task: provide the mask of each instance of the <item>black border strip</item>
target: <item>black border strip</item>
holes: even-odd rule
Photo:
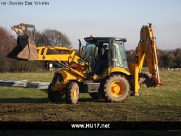
[[[0,122],[0,126],[1,130],[181,130],[181,122]],[[109,127],[107,128],[93,127],[91,128],[72,128],[71,124],[92,124],[92,126],[96,126],[93,124],[99,124],[97,123],[104,124],[110,124],[108,125]]]

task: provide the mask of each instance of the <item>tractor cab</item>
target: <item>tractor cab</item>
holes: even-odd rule
[[[107,61],[106,61],[108,69],[109,68],[113,68],[120,67],[125,68],[127,69],[128,67],[126,55],[125,51],[124,42],[126,42],[126,40],[125,38],[109,37],[87,37],[83,39],[86,41],[86,45],[84,51],[83,49],[83,53],[82,58],[90,63],[89,68],[92,73],[94,73],[96,65],[98,65],[100,57],[104,54],[104,46],[106,45],[108,46]],[[101,67],[101,69],[103,73],[106,68],[105,67]]]

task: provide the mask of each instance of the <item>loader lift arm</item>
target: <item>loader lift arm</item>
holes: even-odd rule
[[[152,24],[150,22],[148,26],[142,26],[140,33],[140,40],[138,46],[137,46],[133,56],[130,63],[129,64],[130,73],[133,75],[133,91],[134,95],[139,95],[138,92],[139,87],[140,89],[140,84],[143,83],[144,83],[148,86],[146,87],[155,87],[160,85],[161,83],[160,75],[159,72],[157,55],[156,48],[156,43],[152,28]],[[141,73],[144,61],[144,60],[146,61],[149,73],[148,74],[142,73]],[[142,80],[143,79],[145,80]]]
[[[21,59],[31,61],[36,61],[34,60],[43,61],[50,61],[59,62],[57,63],[60,67],[61,68],[67,68],[80,76],[84,78],[86,78],[83,73],[81,72],[89,70],[87,68],[88,62],[85,61],[78,56],[76,54],[76,50],[72,48],[70,48],[59,46],[53,46],[55,47],[47,46],[39,46],[37,47],[34,40],[35,36],[35,26],[33,25],[21,23],[21,24],[10,27],[17,33],[18,37],[17,38],[17,46],[6,56],[10,58]],[[33,36],[28,30],[28,28],[33,28]],[[20,32],[20,28],[23,32],[23,33]],[[50,51],[52,51],[55,53],[50,53]]]

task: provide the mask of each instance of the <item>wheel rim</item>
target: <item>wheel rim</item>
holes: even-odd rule
[[[77,99],[77,91],[78,93],[77,88],[74,88],[73,93],[73,98],[76,99]]]
[[[121,96],[124,92],[124,86],[121,82],[117,81],[115,82],[113,82],[110,86],[110,91],[113,96],[117,97]]]

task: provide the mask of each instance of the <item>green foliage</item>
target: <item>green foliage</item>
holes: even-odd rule
[[[180,50],[179,48],[175,50],[174,53],[175,59],[175,63],[178,65],[176,66],[180,68],[181,66],[181,48]]]
[[[163,61],[164,66],[169,68],[173,67],[173,63],[172,58],[168,55],[163,55],[161,58]]]
[[[35,62],[31,61],[27,61],[19,60],[20,61],[10,59],[5,57],[1,57],[3,58],[0,62],[1,63],[0,68],[0,72],[33,72],[41,70],[44,70],[45,68],[45,63],[43,62],[33,61]]]

